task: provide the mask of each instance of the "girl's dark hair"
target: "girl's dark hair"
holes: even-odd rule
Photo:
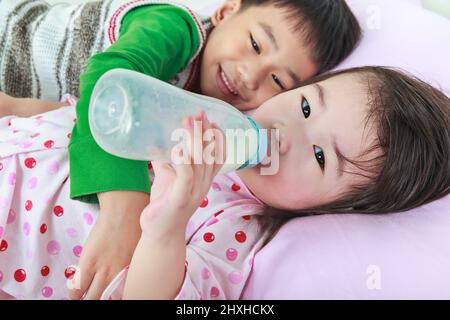
[[[287,19],[292,22],[292,32],[301,32],[306,38],[307,44],[311,46],[313,54],[312,58],[317,65],[319,69],[318,73],[330,70],[336,66],[346,58],[355,48],[361,37],[361,29],[357,20],[344,0],[243,0],[241,11],[252,6],[261,6],[272,5],[276,7],[285,9]]]
[[[314,208],[289,212],[267,207],[262,219],[263,227],[271,229],[272,235],[287,220],[295,217],[334,213],[348,213],[379,214],[406,211],[443,197],[450,193],[450,99],[442,92],[421,80],[394,69],[381,67],[360,67],[332,73],[311,79],[304,85],[325,80],[333,76],[345,74],[355,74],[367,88],[369,110],[366,123],[371,119],[375,125],[378,141],[366,151],[363,155],[377,154],[365,161],[345,159],[349,167],[353,166],[359,169],[367,179],[362,183],[354,186],[337,200]],[[345,171],[351,173],[355,170]]]

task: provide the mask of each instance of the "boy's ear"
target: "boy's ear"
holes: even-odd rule
[[[226,0],[213,14],[211,18],[212,23],[215,28],[222,20],[223,20],[233,15],[238,12],[240,8],[242,3],[245,0]]]

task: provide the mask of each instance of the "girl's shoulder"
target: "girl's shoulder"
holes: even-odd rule
[[[194,240],[198,237],[202,237],[204,233],[208,233],[215,229],[214,234],[224,234],[236,229],[234,233],[238,232],[256,234],[260,232],[259,216],[263,212],[264,206],[247,188],[240,178],[234,173],[228,173],[218,174],[215,178],[207,195],[189,221],[186,231],[186,239]]]

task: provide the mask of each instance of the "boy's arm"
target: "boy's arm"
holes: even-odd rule
[[[107,153],[96,144],[90,131],[88,120],[88,111],[91,94],[96,82],[103,74],[112,69],[119,68],[130,69],[167,81],[184,68],[198,48],[199,39],[194,21],[187,13],[180,9],[170,6],[151,6],[132,10],[124,19],[119,40],[104,52],[96,55],[89,60],[86,71],[80,76],[80,98],[77,104],[77,122],[72,132],[69,147],[71,186],[71,198],[91,203],[98,202],[96,193],[114,190],[125,190],[146,192],[150,190],[146,161],[137,161],[116,157]]]
[[[80,286],[70,291],[70,299],[78,299],[83,298],[88,300],[95,299],[99,299],[103,291],[120,270],[130,263],[134,251],[141,234],[141,230],[139,224],[139,218],[143,208],[148,204],[149,200],[148,194],[142,192],[122,191],[111,191],[104,193],[99,193],[98,197],[101,204],[101,212],[84,245],[83,251],[78,264],[80,273],[78,285]]]
[[[111,155],[103,151],[93,140],[88,123],[88,110],[90,97],[96,82],[105,72],[115,68],[132,69],[167,81],[184,68],[198,48],[199,40],[195,24],[187,13],[171,6],[155,6],[149,16],[145,11],[147,7],[132,10],[124,19],[119,40],[106,51],[91,58],[86,71],[81,77],[80,90],[81,95],[77,107],[77,122],[73,131],[69,147],[71,186],[71,197],[91,203],[100,202],[100,216],[86,243],[80,260],[81,288],[71,292],[71,298],[79,298],[85,294],[87,299],[97,299],[109,281],[130,261],[140,235],[138,219],[143,208],[148,204],[149,180],[146,162],[123,159]],[[97,199],[98,192],[102,194]]]

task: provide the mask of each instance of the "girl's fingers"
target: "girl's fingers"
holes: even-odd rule
[[[220,129],[215,123],[211,122],[205,116],[204,135],[205,135],[203,143],[204,159],[204,173],[203,180],[208,184],[208,188],[212,180],[215,175],[215,169],[217,164],[219,160],[219,155],[217,151],[217,146],[220,141]]]
[[[215,148],[213,172],[213,176],[215,176],[219,171],[225,162],[226,158],[225,151],[225,137],[219,126],[215,123],[213,123],[212,126],[214,133],[215,144]]]
[[[204,129],[207,123],[207,120],[204,112],[200,112],[195,118],[196,122],[196,127],[194,133],[194,154],[193,152],[194,158],[194,173],[195,177],[201,180],[203,177],[203,167],[204,163],[203,154],[204,147],[203,143]]]
[[[184,197],[188,197],[190,192],[193,190],[192,188],[194,177],[194,173],[192,165],[187,163],[176,164],[175,168],[176,174],[176,178],[173,187],[173,193],[180,196]]]
[[[97,273],[94,278],[92,282],[87,290],[85,296],[84,294],[83,300],[99,300],[103,292],[106,288],[108,286],[108,282],[106,278],[102,276]]]
[[[169,163],[162,161],[152,161],[152,167],[156,176],[161,175],[161,176],[166,175],[173,172],[173,170]]]
[[[75,273],[73,277],[73,283],[75,284],[74,288],[69,290],[69,298],[73,300],[78,300],[82,299],[90,286],[95,276],[95,272],[92,267],[85,266],[81,260],[80,262],[80,266]]]
[[[192,193],[205,189],[205,184],[209,188],[210,183],[219,170],[222,165],[224,160],[223,155],[223,146],[224,138],[222,133],[217,125],[210,122],[203,111],[192,117],[187,117],[183,122],[183,126],[187,131],[189,136],[187,148],[188,154],[184,156],[187,161],[188,165],[182,165],[176,167],[177,176],[180,175],[177,188],[181,188],[181,184],[189,182]],[[212,131],[212,139],[207,139],[206,135],[210,136]]]
[[[175,169],[177,178],[174,184],[174,189],[177,189],[176,194],[182,191],[182,194],[186,194],[186,188],[190,188],[193,178],[193,156],[194,134],[193,136],[194,119],[190,116],[183,119],[182,125],[184,129],[188,131],[188,138],[185,147],[181,150],[183,154],[183,162],[175,164]],[[176,148],[176,153],[180,149]]]
[[[219,145],[221,140],[219,127],[214,122],[210,123],[209,129],[212,135],[212,139],[213,143],[212,144],[213,148],[212,155],[210,155],[212,158],[212,162],[210,165],[209,175],[212,179],[215,175],[214,170],[215,172],[215,168],[219,162],[218,145]]]
[[[187,133],[187,137],[186,135],[180,146],[182,151],[181,153],[181,157],[180,161],[176,162],[176,164],[182,163],[183,164],[192,164],[192,158],[193,136],[193,118],[190,116],[183,118],[182,123],[182,127]],[[173,151],[176,155],[179,151],[179,150],[176,146]]]
[[[193,173],[192,166],[188,164],[180,164],[175,166],[175,169],[177,177],[175,184],[179,183],[181,187],[182,186],[187,186],[192,184],[193,177]]]
[[[203,139],[205,120],[205,116],[204,112],[200,112],[194,116],[194,125],[191,131],[191,139],[190,139],[192,143],[191,148],[191,154],[192,166],[194,178],[194,183],[198,181],[203,179],[203,166],[204,162],[203,155]]]

